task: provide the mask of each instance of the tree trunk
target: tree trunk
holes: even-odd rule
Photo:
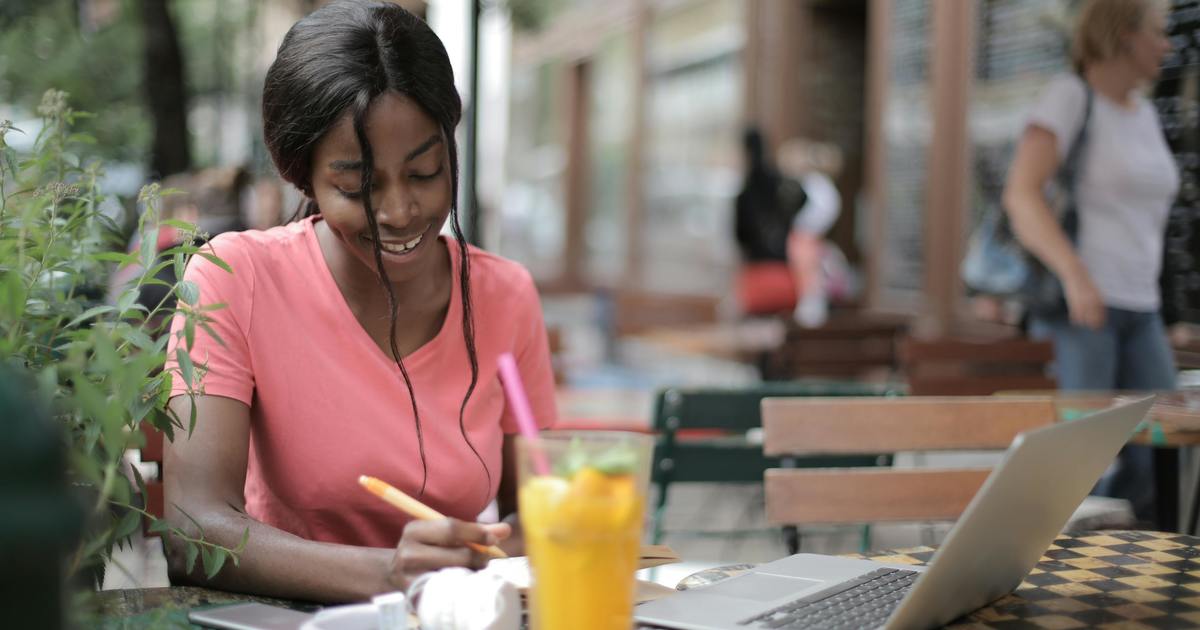
[[[188,170],[191,166],[189,139],[187,127],[187,96],[184,84],[182,53],[176,31],[167,6],[169,0],[140,0],[145,36],[144,48],[145,72],[144,82],[148,106],[154,126],[154,131],[149,176],[158,178]]]

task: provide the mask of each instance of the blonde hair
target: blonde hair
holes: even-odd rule
[[[1154,10],[1166,10],[1166,5],[1160,0],[1087,0],[1080,11],[1071,47],[1072,62],[1076,71],[1081,75],[1090,64],[1112,59],[1124,50],[1123,37],[1141,28],[1148,14]]]

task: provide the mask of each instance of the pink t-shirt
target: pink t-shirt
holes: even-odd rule
[[[313,228],[316,217],[268,230],[223,234],[211,240],[213,249],[233,270],[232,275],[200,256],[192,257],[184,277],[200,286],[200,304],[226,303],[228,307],[212,312],[212,327],[224,345],[197,327],[192,355],[193,363],[208,363],[202,382],[204,394],[235,399],[250,406],[250,443],[245,495],[248,514],[262,522],[311,540],[380,547],[396,546],[408,517],[358,486],[362,473],[377,477],[416,497],[423,474],[410,398],[399,368],[375,343],[352,314],[323,257]],[[462,303],[458,282],[458,247],[453,239],[443,239],[449,248],[454,282],[446,318],[436,337],[403,359],[418,403],[429,477],[422,501],[449,516],[472,521],[495,496],[500,479],[503,435],[518,432],[498,378],[497,359],[503,351],[515,354],[536,419],[543,427],[553,425],[556,415],[552,369],[538,294],[527,271],[520,265],[470,246],[468,251],[479,377],[463,416],[466,433],[491,472],[490,487],[485,470],[464,439],[459,423],[459,411],[470,381],[470,366],[462,329]],[[168,370],[176,371],[174,333],[183,327],[180,317],[174,323]],[[177,377],[172,396],[186,392]],[[205,430],[200,419],[195,431]]]

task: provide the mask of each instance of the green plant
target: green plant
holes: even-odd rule
[[[84,538],[68,560],[70,576],[96,574],[118,545],[124,544],[148,517],[151,531],[185,540],[189,571],[199,557],[210,578],[230,559],[236,563],[246,539],[235,550],[207,541],[198,527],[190,533],[151,516],[138,503],[139,486],[144,496],[144,482],[134,469],[131,476],[122,465],[124,453],[145,444],[141,426],[148,422],[174,440],[177,431],[193,431],[196,417],[179,418],[166,406],[173,381],[182,379],[191,397],[200,393],[197,383],[205,368],[194,364],[188,355],[197,327],[208,329],[208,312],[221,306],[198,307],[199,287],[179,279],[171,284],[155,276],[169,265],[180,279],[189,256],[201,255],[230,271],[211,251],[192,244],[198,235],[193,225],[160,217],[162,192],[156,184],[143,188],[138,200],[144,210],[138,222],[139,249],[125,254],[115,216],[123,212],[119,202],[96,188],[103,164],[87,156],[95,141],[72,130],[73,124],[90,115],[70,109],[65,92],[49,90],[38,110],[44,124],[29,155],[20,155],[4,141],[7,134],[22,133],[7,121],[0,122],[0,361],[35,375],[40,393],[62,427],[69,453],[68,478],[86,501]],[[105,302],[105,286],[114,270],[131,266],[139,270],[111,303]],[[174,336],[180,340],[176,356],[179,368],[165,371],[170,320],[178,313],[186,323]],[[147,305],[137,302],[144,286],[163,284],[178,301]],[[159,231],[177,229],[182,244],[156,252]]]

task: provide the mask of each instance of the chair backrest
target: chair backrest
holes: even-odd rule
[[[1054,390],[1057,382],[1047,374],[1047,366],[1054,358],[1053,343],[1020,338],[993,340],[938,339],[934,340],[907,338],[902,341],[900,349],[900,362],[909,386],[909,393],[914,396],[981,396],[1007,390]]]
[[[143,422],[140,427],[145,439],[145,444],[140,450],[140,460],[144,463],[157,463],[158,471],[156,476],[145,479],[146,496],[144,498],[146,511],[158,518],[163,518],[165,511],[164,506],[163,483],[164,436],[162,432],[155,428],[148,422]],[[144,526],[144,533],[148,536],[153,536],[158,534],[148,532],[148,521]]]
[[[760,412],[762,400],[776,396],[886,396],[899,394],[899,389],[888,385],[820,381],[767,383],[740,389],[701,389],[669,388],[659,392],[655,404],[653,427],[659,438],[655,451],[653,473],[655,481],[720,482],[758,482],[767,468],[780,465],[778,458],[764,457],[761,445],[754,437],[754,432],[762,426]],[[874,461],[873,457],[847,457],[821,458],[820,465],[868,465]]]
[[[998,450],[1007,448],[1018,433],[1056,422],[1058,414],[1053,397],[879,398],[773,398],[762,401],[764,456],[807,455],[841,455],[911,451]],[[764,476],[767,520],[772,524],[791,525],[798,524],[954,520],[960,515],[990,473],[988,468],[924,469],[769,469]]]
[[[663,328],[669,328],[683,325],[710,324],[718,321],[719,298],[707,295],[669,294],[622,289],[613,293],[613,333],[618,337],[639,334]]]
[[[906,333],[909,322],[905,319],[875,315],[835,313],[823,327],[808,329],[789,323],[782,346],[764,356],[762,370],[765,379],[830,378],[849,378],[854,379],[873,378],[879,375],[889,379],[898,367],[897,344]]]

